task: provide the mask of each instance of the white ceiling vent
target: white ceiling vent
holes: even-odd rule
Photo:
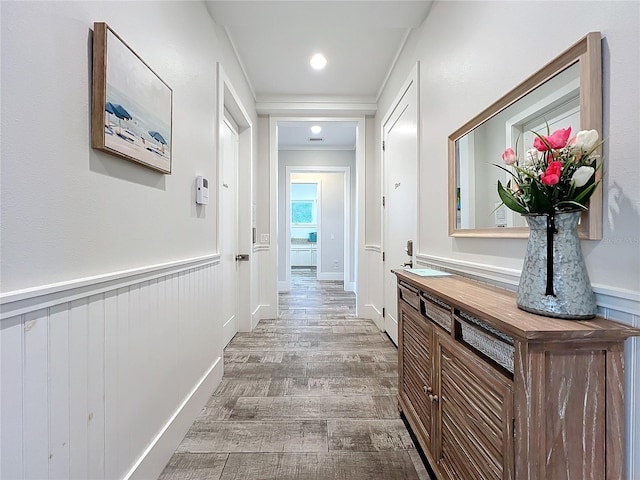
[[[322,137],[310,137],[308,138],[309,142],[316,143],[325,141],[324,140],[324,138]]]

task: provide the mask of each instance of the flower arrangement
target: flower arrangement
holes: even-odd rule
[[[523,160],[519,160],[516,151],[508,147],[501,156],[504,164],[513,168],[493,164],[509,173],[513,178],[504,185],[498,180],[498,193],[504,205],[512,210],[521,214],[554,214],[558,212],[580,209],[587,210],[586,204],[599,183],[595,178],[597,167],[597,157],[594,153],[602,142],[598,142],[598,132],[594,130],[582,131],[570,139],[571,127],[564,129],[560,129],[546,136],[533,132],[536,136],[532,148],[527,151]]]

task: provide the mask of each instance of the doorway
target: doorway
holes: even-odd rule
[[[227,279],[224,291],[220,301],[223,310],[223,347],[231,340],[237,331],[252,331],[250,304],[245,298],[250,298],[254,287],[251,280],[251,256],[249,255],[253,240],[252,221],[252,193],[251,183],[253,160],[253,130],[250,118],[224,71],[218,62],[217,67],[218,79],[216,132],[218,153],[216,190],[217,202],[217,244],[220,255],[220,267],[223,278]]]
[[[320,227],[321,211],[319,199],[321,198],[321,184],[319,180],[314,178],[307,179],[296,174],[291,175],[289,210],[287,217],[289,223],[290,253],[290,266],[292,277],[296,270],[304,269],[311,276],[317,279],[318,253],[318,238],[322,238]]]
[[[276,286],[271,293],[274,305],[278,305],[278,291],[286,291],[291,288],[290,268],[291,256],[290,233],[287,229],[288,202],[286,198],[290,182],[287,166],[291,167],[289,172],[297,174],[322,171],[344,173],[345,199],[344,215],[346,224],[344,237],[346,258],[341,259],[338,267],[344,264],[343,286],[357,294],[357,289],[362,281],[358,271],[359,266],[363,264],[360,257],[364,249],[364,219],[357,214],[364,209],[364,175],[359,176],[357,172],[364,172],[365,117],[270,117],[270,176],[271,232],[277,239],[271,259],[272,273]],[[319,146],[318,143],[326,143],[325,133],[329,133],[332,128],[341,128],[349,125],[355,137],[348,148],[343,145],[336,147]],[[286,135],[289,130],[302,129],[317,125],[323,129],[321,134],[306,134],[307,145],[286,145]],[[331,276],[336,269],[332,262],[327,269],[323,252],[327,248],[323,244],[325,238],[319,238],[316,245],[316,264],[319,272]],[[327,153],[332,152],[333,156],[350,156],[350,163],[318,160],[322,152]],[[320,221],[320,232],[329,239],[331,234]],[[285,157],[295,157],[294,161],[279,161]],[[339,241],[338,232],[334,232],[334,242]],[[321,192],[325,193],[325,185],[322,181]]]
[[[310,259],[314,259],[316,280],[342,281],[344,290],[353,291],[351,271],[354,246],[352,234],[352,208],[351,167],[335,167],[285,166],[286,178],[282,215],[279,219],[279,223],[284,226],[284,234],[278,238],[282,254],[279,265],[280,274],[284,271],[285,275],[279,279],[279,291],[289,291],[291,287],[291,271],[297,260],[304,261],[303,265],[311,265]],[[305,200],[295,201],[292,195],[295,184],[302,185],[316,185],[316,202],[309,201],[310,196],[308,191]],[[296,224],[293,217],[293,209],[299,206],[311,210],[315,209],[316,216],[308,225]]]

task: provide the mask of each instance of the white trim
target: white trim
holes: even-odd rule
[[[373,252],[377,253],[381,253],[382,251],[382,246],[378,245],[365,245],[365,251]]]
[[[216,253],[197,257],[104,274],[4,293],[0,295],[0,304],[1,308],[0,319],[4,319],[67,302],[105,292],[114,290],[142,282],[209,265],[218,265],[220,261],[220,254]]]
[[[373,102],[369,103],[352,101],[343,103],[316,101],[278,101],[274,102],[262,101],[256,101],[256,110],[259,115],[294,115],[301,114],[315,116],[324,116],[355,115],[360,116],[371,115],[375,115],[377,108],[377,104]]]
[[[382,312],[373,304],[365,304],[363,307],[363,312],[358,315],[362,317],[372,319],[380,331],[384,331],[384,325],[383,321]]]
[[[355,294],[356,288],[356,283],[354,282],[345,282],[344,287],[344,291],[354,292]]]
[[[290,284],[286,281],[278,281],[277,284],[277,292],[289,292],[290,290]]]
[[[395,56],[388,69],[384,79],[380,87],[376,96],[376,103],[378,103],[391,75],[395,69],[395,68],[404,49],[410,35],[413,29],[412,28],[408,28],[402,41],[400,47],[397,51]]]
[[[317,280],[324,281],[342,281],[344,277],[344,272],[318,272],[317,275]]]
[[[474,262],[422,254],[416,254],[416,264],[437,266],[449,271],[462,274],[483,281],[491,283],[513,290],[518,286],[521,270],[511,268],[499,267]],[[640,292],[633,291],[599,284],[591,284],[596,296],[596,302],[599,307],[610,309],[633,315],[640,315]]]
[[[256,327],[261,320],[267,318],[273,318],[272,311],[271,313],[270,305],[263,305],[261,304],[253,311],[251,316],[252,318],[252,331]]]
[[[254,244],[253,247],[253,253],[265,251],[270,251],[271,247],[270,244]]]
[[[431,265],[441,267],[445,270],[449,270],[481,280],[491,280],[498,283],[505,288],[517,286],[520,275],[520,270],[503,267],[497,267],[480,263],[422,254],[415,254],[416,264]]]
[[[231,35],[229,33],[227,26],[222,27],[230,44],[237,62],[239,65],[253,98],[255,103],[256,97],[255,91],[247,73],[245,66],[239,54],[236,46],[232,39]]]
[[[235,228],[236,228],[235,250],[234,254],[249,252],[253,245],[252,211],[253,201],[253,161],[254,133],[251,118],[225,72],[222,64],[217,62],[217,112],[216,135],[217,149],[216,170],[217,182],[216,187],[217,207],[216,224],[217,247],[220,251],[220,236],[221,232],[220,223],[220,195],[222,152],[221,132],[223,124],[229,124],[228,115],[236,124],[236,159],[235,172],[236,190],[235,194],[236,210]],[[236,271],[236,300],[235,313],[238,329],[242,331],[249,331],[251,321],[250,308],[250,302],[239,301],[243,298],[253,298],[251,290],[254,284],[252,280],[252,265],[253,259],[250,254],[248,262],[241,262]]]
[[[176,447],[181,441],[200,411],[204,406],[216,388],[220,384],[223,374],[223,365],[222,358],[218,357],[174,413],[164,425],[156,436],[124,477],[125,480],[156,478],[159,476],[174,452]]]

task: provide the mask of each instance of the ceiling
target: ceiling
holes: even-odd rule
[[[356,122],[318,121],[313,122],[309,121],[287,121],[289,122],[278,122],[278,145],[280,150],[319,149],[348,150],[355,150],[356,144]],[[311,132],[311,126],[317,126],[321,127],[322,131],[316,134]]]
[[[215,23],[224,28],[234,48],[252,90],[260,112],[261,106],[268,105],[272,107],[283,104],[336,105],[349,105],[374,106],[411,30],[419,26],[425,19],[431,6],[432,0],[400,0],[288,0],[282,1],[260,0],[256,1],[234,0],[220,1],[206,0],[206,6]],[[323,71],[314,71],[309,64],[310,56],[321,51],[329,61]],[[325,130],[325,147],[331,146],[332,130]],[[299,141],[309,145],[308,135],[300,130]],[[286,127],[278,129],[281,140],[288,137]],[[345,142],[338,134],[336,142]]]

